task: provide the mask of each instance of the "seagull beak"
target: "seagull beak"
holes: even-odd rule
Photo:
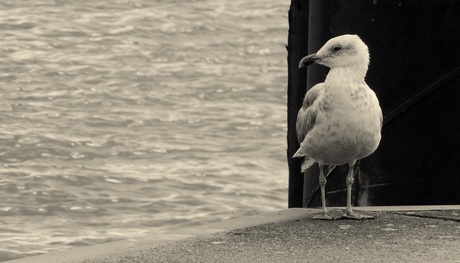
[[[311,65],[312,64],[316,62],[319,58],[320,57],[317,57],[316,53],[312,54],[311,54],[307,56],[306,56],[300,60],[299,64],[299,68],[300,68]]]

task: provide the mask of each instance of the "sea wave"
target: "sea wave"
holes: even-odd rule
[[[200,224],[279,209],[287,206],[287,170],[285,150],[286,118],[286,71],[287,3],[268,1],[180,1],[114,0],[101,2],[89,1],[11,1],[0,2],[0,54],[2,58],[0,65],[0,159],[0,227],[0,260],[18,258],[72,247],[96,244],[131,237],[158,233],[182,226]]]

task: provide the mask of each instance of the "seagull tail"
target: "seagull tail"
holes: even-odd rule
[[[305,156],[305,160],[302,162],[301,167],[301,172],[303,173],[315,163],[315,161],[309,157]]]
[[[292,157],[295,158],[304,157],[306,159],[302,162],[301,166],[301,170],[302,174],[304,172],[316,162],[312,159],[312,158],[308,156],[303,152],[301,146]]]

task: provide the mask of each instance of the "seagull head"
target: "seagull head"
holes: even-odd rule
[[[368,67],[370,58],[368,48],[365,43],[361,40],[359,36],[347,34],[335,37],[326,42],[319,50],[317,53],[311,54],[301,59],[299,63],[299,68],[310,65],[315,63],[326,66],[332,69],[342,67],[352,67],[363,72],[365,75]]]

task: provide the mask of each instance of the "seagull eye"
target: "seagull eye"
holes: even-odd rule
[[[333,51],[336,52],[341,50],[341,46],[335,46],[334,48],[333,46]]]

